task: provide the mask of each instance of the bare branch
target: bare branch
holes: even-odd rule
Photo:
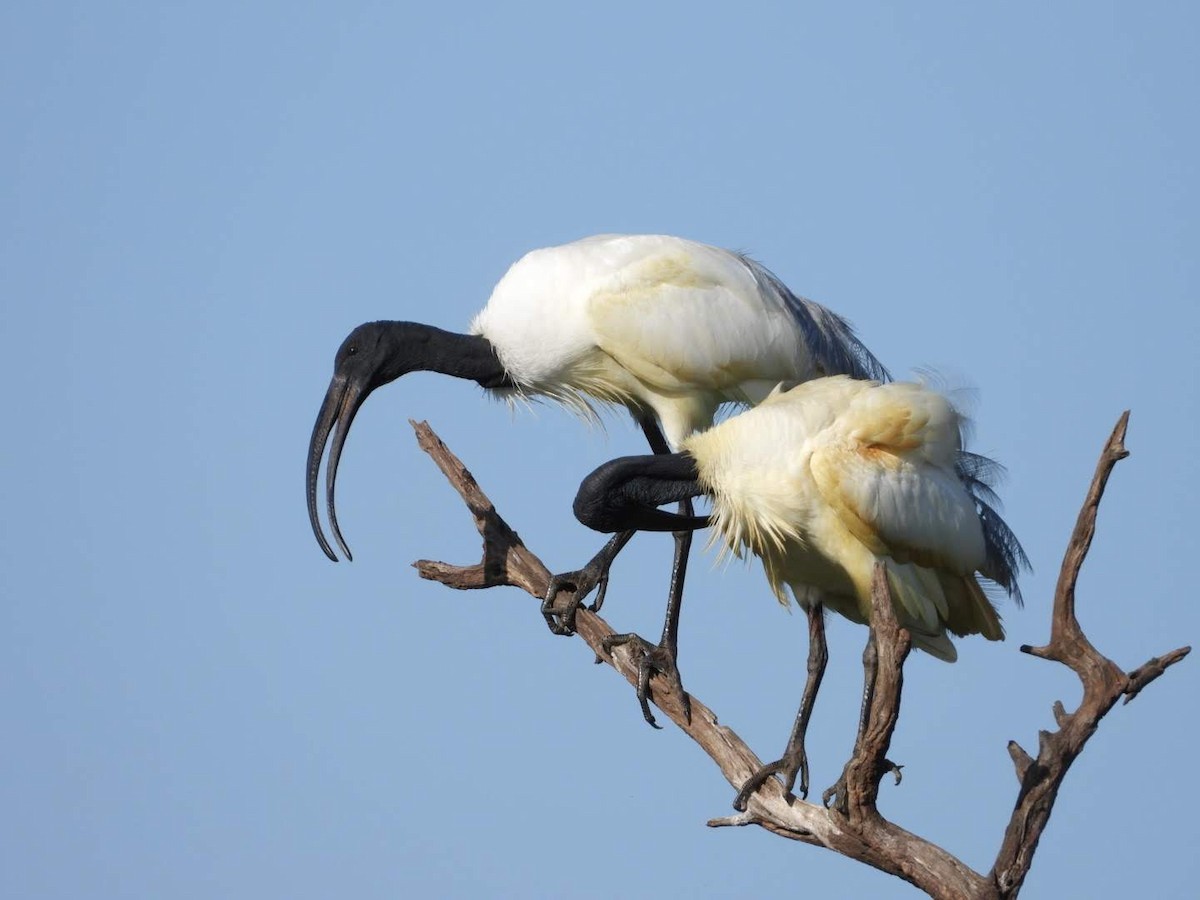
[[[749,825],[757,825],[762,824],[762,820],[758,816],[747,811],[730,816],[714,818],[707,821],[706,825],[713,828],[724,827],[739,827]]]
[[[1075,615],[1075,583],[1094,534],[1098,505],[1114,463],[1128,455],[1123,443],[1129,413],[1123,414],[1102,455],[1066,554],[1056,590],[1050,643],[1043,647],[1022,647],[1023,652],[1069,665],[1084,683],[1084,700],[1073,714],[1054,704],[1058,732],[1040,732],[1036,760],[1013,741],[1008,746],[1021,788],[993,870],[984,877],[938,846],[886,820],[875,807],[881,778],[900,769],[885,757],[899,717],[903,665],[911,646],[910,635],[897,623],[885,575],[877,568],[873,585],[871,637],[864,660],[867,677],[862,725],[842,780],[842,802],[836,811],[787,795],[778,781],[770,778],[750,799],[746,813],[709,820],[709,827],[757,826],[783,837],[826,848],[903,879],[936,898],[1006,898],[1018,894],[1066,771],[1103,716],[1122,695],[1127,701],[1190,651],[1184,647],[1154,659],[1128,675],[1096,650],[1085,637]],[[464,500],[484,541],[481,561],[464,567],[426,560],[414,564],[422,577],[459,589],[476,589],[501,585],[517,586],[540,601],[548,587],[551,573],[500,516],[467,469],[425,423],[412,423],[419,441]],[[657,675],[650,684],[653,703],[711,757],[731,785],[738,789],[762,764],[753,751],[702,702],[691,696],[691,720],[686,722],[680,700]],[[632,686],[637,684],[637,665],[622,646],[608,654],[602,641],[614,631],[601,616],[581,607],[576,620],[577,633],[598,660],[615,668]]]
[[[1117,462],[1130,455],[1124,445],[1129,416],[1128,410],[1121,415],[1102,452],[1064,557],[1054,599],[1050,642],[1042,647],[1022,646],[1022,651],[1041,658],[1060,662],[1075,671],[1083,686],[1083,697],[1078,708],[1069,714],[1058,700],[1052,707],[1058,731],[1039,733],[1039,753],[1034,761],[1012,742],[1010,746],[1021,787],[990,877],[999,897],[1014,897],[1020,890],[1068,769],[1114,704],[1123,695],[1127,702],[1170,666],[1185,657],[1191,648],[1183,647],[1151,660],[1128,675],[1090,643],[1077,620],[1075,598],[1076,582],[1094,536],[1099,505],[1109,477]]]
[[[1129,703],[1145,687],[1164,673],[1168,667],[1180,661],[1190,653],[1191,646],[1183,646],[1158,657],[1153,658],[1129,674],[1128,683],[1124,691],[1125,695],[1124,704]]]
[[[1007,748],[1015,766],[1018,783],[1023,782],[1028,772],[1030,766],[1033,765],[1033,760],[1023,748],[1015,741],[1009,741]]]
[[[484,541],[482,562],[466,567],[424,560],[415,564],[421,576],[457,589],[472,589],[501,585],[518,587],[540,600],[548,587],[551,574],[544,564],[526,548],[519,536],[501,517],[465,467],[426,424],[413,422],[420,446],[431,456],[470,509]],[[718,764],[731,784],[739,785],[761,766],[761,762],[732,730],[718,724],[717,717],[704,704],[693,697],[691,724],[685,721],[679,698],[669,693],[665,681],[656,677],[652,682],[654,703],[677,725],[699,743]],[[625,648],[617,646],[611,654],[604,649],[603,639],[615,632],[600,616],[582,607],[576,619],[577,632],[600,660],[612,666],[635,686],[638,675],[636,662]],[[782,787],[772,781],[774,788],[761,791],[759,796],[770,793],[786,809]],[[804,831],[809,830],[791,814],[786,814],[780,823]]]
[[[1120,417],[1103,450],[1064,557],[1055,591],[1050,644],[1041,647],[1021,646],[1022,652],[1068,664],[1079,673],[1079,666],[1108,665],[1108,677],[1122,677],[1118,668],[1095,650],[1081,630],[1075,611],[1075,588],[1079,574],[1094,537],[1099,506],[1110,474],[1116,463],[1130,455],[1124,445],[1129,416],[1128,409]]]
[[[900,767],[888,760],[886,754],[899,717],[904,663],[911,649],[911,637],[908,631],[899,627],[885,569],[882,563],[876,563],[873,575],[871,633],[864,655],[864,697],[859,729],[853,752],[837,785],[824,793],[825,801],[840,793],[837,806],[853,823],[881,820],[876,807],[879,785],[883,775],[890,771],[895,773],[897,785],[900,780]]]

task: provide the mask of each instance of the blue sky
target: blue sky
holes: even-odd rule
[[[1055,699],[1077,700],[1074,676],[1015,650],[1044,640],[1058,561],[1102,443],[1122,409],[1133,408],[1128,459],[1115,472],[1080,591],[1081,617],[1095,644],[1127,668],[1200,635],[1192,572],[1198,437],[1197,14],[1190,4],[1010,4],[992,11],[965,4],[605,4],[415,5],[410,4],[12,3],[0,14],[2,375],[11,388],[0,548],[0,701],[7,733],[0,783],[0,894],[17,897],[739,896],[801,890],[818,897],[915,896],[910,887],[833,855],[748,829],[709,831],[703,821],[728,811],[733,791],[680,733],[645,728],[630,690],[575,642],[549,636],[532,600],[512,590],[460,595],[418,580],[408,563],[423,556],[472,563],[479,543],[464,509],[414,443],[406,418],[429,419],[551,568],[574,569],[599,545],[569,514],[578,480],[607,457],[643,450],[639,433],[617,417],[603,434],[550,407],[514,416],[466,382],[415,374],[373,396],[359,416],[341,468],[339,514],[357,561],[331,566],[313,542],[303,508],[303,455],[338,342],[359,321],[397,317],[462,330],[508,265],[529,249],[603,231],[671,232],[753,252],[793,288],[842,312],[895,373],[927,365],[976,394],[974,447],[1007,464],[1006,515],[1034,560],[1023,611],[1004,608],[1009,642],[962,641],[957,665],[914,657],[893,757],[907,764],[903,785],[883,788],[882,811],[981,868],[990,866],[1017,787],[1004,742],[1034,747]],[[1071,773],[1039,850],[1024,896],[1190,896],[1199,877],[1192,754],[1198,669],[1190,659],[1106,721]],[[804,678],[805,623],[776,606],[758,570],[695,556],[684,609],[680,657],[686,684],[767,759],[782,749]],[[863,631],[832,621],[830,669],[809,737],[816,786],[834,780],[854,737]],[[607,609],[613,626],[656,634],[665,592],[669,537],[643,535],[617,563]]]

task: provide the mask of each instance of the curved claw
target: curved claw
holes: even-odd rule
[[[651,677],[656,674],[667,680],[670,690],[679,697],[685,721],[690,725],[691,719],[690,697],[683,688],[680,675],[672,653],[664,645],[652,645],[635,633],[609,635],[603,639],[603,647],[610,655],[614,647],[632,644],[637,655],[638,673],[637,696],[645,721],[654,728],[661,729],[651,711],[649,703]]]
[[[803,800],[808,797],[809,774],[807,757],[803,747],[794,756],[787,754],[781,759],[763,766],[750,776],[739,791],[733,802],[734,810],[745,811],[750,797],[772,776],[781,775],[784,791],[791,795],[798,775],[800,779],[799,797]]]
[[[593,571],[587,568],[551,576],[540,610],[550,631],[556,635],[570,636],[576,633],[575,625],[576,615],[585,598],[595,587],[598,581]],[[559,594],[567,592],[573,594],[563,606],[556,606],[555,602]],[[607,585],[607,571],[600,579],[605,589]],[[597,601],[598,604],[603,602],[603,590]]]
[[[847,790],[845,774],[843,774],[834,785],[825,790],[822,794],[822,803],[828,809],[833,809],[845,815],[847,810],[847,798],[846,794]]]
[[[822,795],[822,802],[825,807],[836,810],[844,815],[847,813],[848,803],[848,788],[846,770],[843,770],[843,774],[834,785],[824,791]],[[879,779],[890,772],[894,775],[895,785],[901,784],[903,765],[895,763],[889,759],[885,758],[879,762],[878,775]]]
[[[785,770],[784,787],[788,793],[794,793],[798,774],[800,779],[799,795],[801,800],[806,800],[809,792],[809,773],[807,755],[802,755],[799,767],[790,767]]]
[[[588,608],[592,613],[598,613],[603,605],[606,595],[609,579],[609,570],[605,569],[600,576],[598,584],[598,590],[596,598]]]
[[[637,696],[644,719],[653,728],[661,730],[662,726],[658,725],[650,708],[648,699],[649,691],[649,683],[652,673],[652,669],[648,655],[644,655],[639,658],[638,667],[638,679]]]
[[[616,556],[632,536],[633,532],[621,532],[616,535],[581,569],[551,576],[541,607],[541,611],[551,632],[557,635],[574,635],[576,613],[588,595],[599,586],[599,592],[595,601],[588,609],[596,613],[603,605],[609,581],[610,568]],[[555,607],[556,595],[570,591],[574,595],[561,607]]]
[[[607,590],[611,565],[620,551],[630,539],[634,532],[628,531],[615,534],[598,553],[581,569],[551,576],[541,611],[551,631],[559,635],[570,635],[575,633],[575,615],[587,596],[598,586],[599,592],[595,601],[588,609],[596,613],[603,605]],[[556,595],[570,590],[575,595],[561,608],[555,608]]]

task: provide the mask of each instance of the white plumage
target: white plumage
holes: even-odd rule
[[[362,323],[345,338],[335,358],[334,373],[312,433],[308,450],[307,495],[310,521],[319,544],[330,559],[337,560],[319,525],[315,487],[325,446],[333,435],[326,481],[326,499],[334,536],[349,559],[349,552],[337,526],[333,497],[340,451],[356,413],[370,392],[412,371],[433,371],[475,381],[499,396],[558,400],[581,413],[595,415],[594,403],[625,406],[642,427],[657,453],[710,424],[722,403],[757,403],[781,380],[801,381],[822,375],[846,373],[857,378],[886,377],[885,369],[864,347],[844,320],[816,303],[797,297],[772,273],[748,257],[677,237],[650,235],[604,235],[531,252],[510,267],[465,335],[406,320]]]
[[[869,620],[872,571],[877,560],[885,563],[900,622],[911,630],[915,645],[949,662],[957,656],[947,634],[980,634],[993,641],[1004,637],[998,616],[974,576],[981,573],[1015,594],[1015,571],[1025,560],[1015,539],[974,487],[985,488],[982,458],[962,453],[962,418],[945,398],[920,384],[871,382],[833,376],[775,392],[757,407],[685,440],[682,448],[695,459],[701,485],[712,495],[714,532],[735,554],[747,550],[760,557],[775,595],[785,604],[787,586],[805,610],[813,604],[809,589],[817,589],[824,604],[857,623]]]
[[[619,458],[600,466],[583,480],[573,508],[581,523],[608,533],[630,528],[665,530],[713,526],[712,539],[738,555],[748,550],[760,558],[773,591],[785,605],[789,589],[809,619],[808,679],[784,757],[761,767],[744,783],[733,804],[740,810],[766,779],[778,774],[789,791],[800,777],[800,795],[808,794],[808,763],[803,741],[827,660],[823,613],[826,605],[854,622],[869,622],[875,566],[884,565],[898,621],[910,631],[914,645],[951,662],[957,653],[948,635],[980,634],[994,641],[1004,637],[999,618],[976,577],[989,578],[1020,602],[1015,575],[1027,562],[1016,538],[990,505],[996,463],[962,450],[962,417],[943,396],[919,384],[879,382],[836,376],[778,388],[758,406],[683,440],[679,453]],[[664,504],[705,494],[712,498],[712,513],[707,521],[658,509]]]
[[[847,323],[823,307],[795,296],[769,271],[743,255],[676,237],[653,235],[602,235],[531,252],[515,263],[496,286],[486,306],[475,318],[469,330],[491,342],[514,385],[499,392],[554,398],[578,409],[591,410],[591,400],[652,412],[672,448],[692,432],[710,425],[719,406],[727,402],[750,404],[761,401],[777,383],[843,373],[862,378],[884,376],[884,369],[856,338]]]
[[[413,370],[435,371],[472,380],[503,398],[547,398],[594,417],[596,404],[625,406],[641,426],[655,453],[666,453],[693,432],[711,425],[721,404],[752,404],[763,399],[776,383],[842,373],[858,378],[887,377],[883,366],[866,350],[845,321],[822,306],[794,295],[774,274],[746,256],[673,236],[607,234],[529,253],[509,269],[465,335],[410,322],[372,322],[356,327],[338,349],[333,377],[310,438],[307,477],[308,512],[315,537],[329,559],[337,559],[319,524],[315,488],[325,445],[333,432],[326,482],[327,508],[333,535],[348,559],[350,554],[336,521],[334,490],[341,449],[356,412],[370,392]],[[611,561],[630,536],[627,532],[616,537],[582,569],[554,577],[543,610],[552,631],[569,634],[578,602],[595,586],[604,584]],[[678,612],[690,535],[678,535],[666,621],[658,651],[646,649],[647,666],[663,671],[674,669]],[[555,595],[568,588],[574,595],[564,612],[553,607]],[[653,722],[641,690],[644,714]]]

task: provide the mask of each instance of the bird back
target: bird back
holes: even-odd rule
[[[826,593],[832,608],[859,622],[869,618],[871,576],[876,560],[885,562],[898,612],[920,646],[943,659],[954,659],[954,651],[944,632],[1003,638],[999,617],[974,575],[983,574],[1014,594],[1016,569],[1025,561],[1018,542],[987,501],[994,499],[983,458],[962,452],[962,418],[945,398],[923,385],[903,383],[880,384],[838,377],[815,380],[775,394],[756,407],[688,440],[685,447],[695,456],[700,477],[714,498],[714,522],[728,546],[736,552],[745,547],[761,557],[776,594],[784,601],[783,585],[809,585]]]

